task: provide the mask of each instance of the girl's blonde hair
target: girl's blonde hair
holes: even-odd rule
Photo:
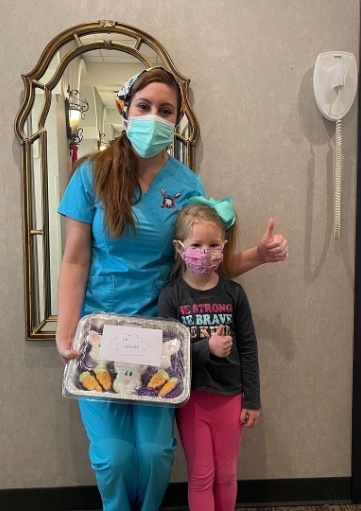
[[[212,223],[218,226],[221,231],[222,240],[226,242],[223,251],[223,260],[216,272],[227,277],[232,277],[232,259],[236,251],[238,244],[238,225],[237,216],[233,225],[227,229],[224,223],[215,210],[208,206],[203,204],[194,204],[185,207],[181,210],[174,224],[174,239],[183,242],[189,236],[194,224],[207,223]],[[185,266],[180,255],[177,251],[175,257],[175,262],[172,273],[177,276]]]
[[[110,236],[114,238],[119,237],[128,223],[135,232],[135,223],[132,211],[132,207],[140,200],[142,194],[137,177],[138,165],[136,155],[125,132],[124,132],[109,145],[106,150],[93,152],[79,159],[73,169],[72,173],[78,168],[80,164],[87,160],[92,161],[95,192],[97,197],[102,201],[105,215],[105,223]],[[182,115],[182,99],[180,87],[174,76],[163,68],[155,68],[142,73],[132,86],[126,106],[130,105],[135,94],[151,83],[156,82],[165,83],[174,89],[177,95],[178,110],[177,121],[178,123]]]

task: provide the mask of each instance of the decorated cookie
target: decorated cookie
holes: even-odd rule
[[[97,365],[94,370],[95,376],[98,381],[102,387],[103,389],[107,391],[111,389],[112,385],[112,380],[109,372],[105,363],[104,362]]]
[[[171,340],[164,342],[162,347],[161,364],[161,368],[164,369],[168,369],[171,365],[171,359],[172,355],[176,355],[178,352],[180,348],[181,344],[179,340],[177,339],[171,339]]]
[[[167,396],[176,386],[178,383],[178,378],[174,377],[172,377],[163,385],[159,392],[158,396],[163,397]]]
[[[88,338],[88,343],[91,347],[90,352],[89,350],[89,355],[94,361],[98,361],[99,359],[99,353],[102,336],[102,335],[98,333],[95,331],[91,330],[89,333]]]
[[[92,375],[89,371],[85,371],[79,375],[79,380],[81,384],[82,384],[84,388],[90,391],[96,390],[97,391],[102,392],[102,388],[97,380],[94,375]]]
[[[152,377],[148,383],[148,387],[153,388],[158,388],[164,385],[167,380],[168,382],[169,378],[169,377],[168,373],[164,370],[163,369],[159,369]]]
[[[117,364],[116,375],[115,379],[113,383],[113,388],[116,393],[129,395],[135,392],[141,385],[141,373],[140,366],[133,366]]]

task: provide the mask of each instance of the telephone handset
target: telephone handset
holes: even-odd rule
[[[342,156],[342,128],[341,119],[348,113],[355,99],[357,88],[357,64],[354,54],[342,51],[330,51],[318,55],[315,66],[313,78],[313,86],[316,102],[320,111],[325,118],[336,122],[335,139],[334,162],[334,237],[339,239],[341,224],[341,178]]]

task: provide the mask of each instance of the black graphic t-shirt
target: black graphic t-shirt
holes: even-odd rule
[[[257,342],[249,303],[245,292],[241,285],[220,275],[218,284],[210,290],[197,290],[192,288],[180,277],[168,285],[161,293],[158,305],[158,313],[160,317],[177,319],[190,330],[192,353],[192,390],[205,391],[228,395],[244,394],[243,408],[252,409],[261,409],[260,394],[259,371]],[[224,358],[217,357],[209,352],[208,343],[210,336],[215,333],[220,325],[225,325],[224,334],[232,336],[233,342],[232,348],[229,356]]]

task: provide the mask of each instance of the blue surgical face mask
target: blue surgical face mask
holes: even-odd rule
[[[125,121],[127,136],[136,152],[143,158],[149,158],[159,153],[172,143],[173,141],[175,125],[172,123],[156,115],[142,115],[140,116],[134,116]]]

